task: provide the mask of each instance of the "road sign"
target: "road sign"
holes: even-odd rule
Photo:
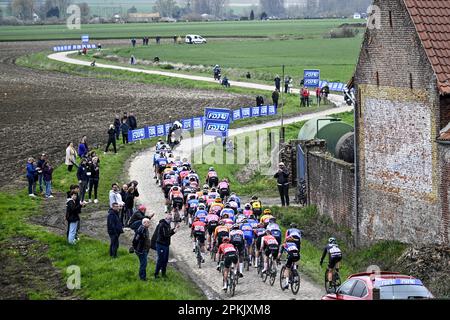
[[[230,109],[206,108],[205,111],[205,116],[204,131],[205,135],[216,136],[220,136],[224,137],[228,136],[228,132],[230,123],[231,123],[232,113]]]
[[[81,37],[82,43],[88,43],[89,41],[89,35],[82,35]]]
[[[314,70],[308,69],[310,70],[304,70],[304,86],[307,87],[312,88],[316,88],[319,86],[320,82],[320,70]]]

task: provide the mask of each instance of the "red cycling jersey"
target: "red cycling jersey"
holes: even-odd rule
[[[195,232],[205,232],[206,228],[205,229],[206,225],[204,222],[200,221],[195,221],[192,225],[192,230]]]
[[[262,237],[262,244],[261,249],[264,249],[262,248],[272,246],[274,245],[278,245],[278,241],[271,235],[266,235]]]
[[[232,252],[236,252],[236,250],[234,246],[230,243],[223,243],[219,246],[218,253],[221,254],[226,254]]]

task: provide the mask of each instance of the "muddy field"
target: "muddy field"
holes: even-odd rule
[[[170,115],[176,114],[188,117],[203,114],[203,107],[236,107],[253,104],[253,97],[233,94],[220,91],[169,88],[156,85],[148,85],[76,76],[53,72],[40,71],[17,66],[14,62],[18,56],[47,49],[60,42],[19,42],[1,43],[0,48],[0,164],[0,188],[26,186],[25,171],[26,159],[30,156],[36,157],[42,152],[47,152],[54,163],[61,164],[64,160],[66,143],[72,141],[77,144],[82,135],[86,134],[90,145],[105,144],[107,139],[106,131],[114,119],[114,113],[135,112],[139,127],[147,125],[164,123]],[[127,40],[102,41],[103,46],[112,45],[128,44]]]

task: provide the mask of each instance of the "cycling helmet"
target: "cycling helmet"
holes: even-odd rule
[[[203,187],[204,190],[208,190],[209,188],[210,187],[206,184],[204,184]]]
[[[238,214],[242,214],[243,213],[243,209],[242,208],[238,208],[237,212],[238,210]]]
[[[250,203],[246,203],[244,207],[246,210],[250,210],[252,208]]]
[[[258,226],[258,228],[264,228],[264,223],[259,223]]]
[[[175,191],[179,190],[178,186],[175,184],[173,188],[174,192]]]
[[[200,203],[198,207],[200,209],[205,210],[206,207],[204,203]]]
[[[229,202],[228,201],[225,205],[225,208],[231,208],[231,206]]]
[[[195,217],[194,220],[194,222],[197,221],[201,220],[198,218],[200,217]]]
[[[192,200],[196,198],[195,195],[196,194],[190,194],[189,196],[189,200]]]
[[[249,219],[245,218],[240,222],[245,223],[249,222],[248,221],[248,220]]]
[[[253,214],[252,213],[249,217],[249,219],[255,219],[255,215]]]
[[[291,223],[290,226],[292,228],[297,228],[297,224],[295,223]]]
[[[214,171],[214,169],[215,168],[211,167],[210,166],[209,171]]]
[[[252,199],[253,200],[257,200],[258,198],[256,195],[252,196],[251,200]]]
[[[271,230],[267,229],[266,228],[265,233],[269,235],[270,234],[271,235],[272,234]]]
[[[178,169],[175,165],[172,169],[174,171],[178,171]]]
[[[270,224],[271,223],[275,223],[276,222],[276,218],[274,217],[273,217],[269,219]]]
[[[228,218],[229,218],[229,217],[228,213],[224,213],[222,217],[223,219]]]
[[[221,203],[222,201],[222,200],[220,197],[215,199],[215,203]]]
[[[223,238],[222,236],[222,242],[230,242],[230,238],[228,236],[224,236]]]
[[[219,225],[224,225],[224,221],[222,220],[220,220],[219,223]]]
[[[233,231],[235,229],[239,229],[239,225],[238,224],[235,224],[233,225],[232,226]]]
[[[328,239],[328,243],[331,244],[336,244],[336,239],[333,237],[331,237]]]
[[[264,210],[263,213],[264,215],[268,215],[272,214],[272,213],[271,209],[268,209],[268,208]]]
[[[216,188],[213,187],[211,190],[211,192],[216,192]]]

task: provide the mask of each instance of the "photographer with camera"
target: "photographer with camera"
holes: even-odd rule
[[[279,168],[277,173],[275,173],[274,178],[276,178],[279,192],[281,200],[282,206],[289,206],[289,173],[283,162],[280,162],[278,166]]]

